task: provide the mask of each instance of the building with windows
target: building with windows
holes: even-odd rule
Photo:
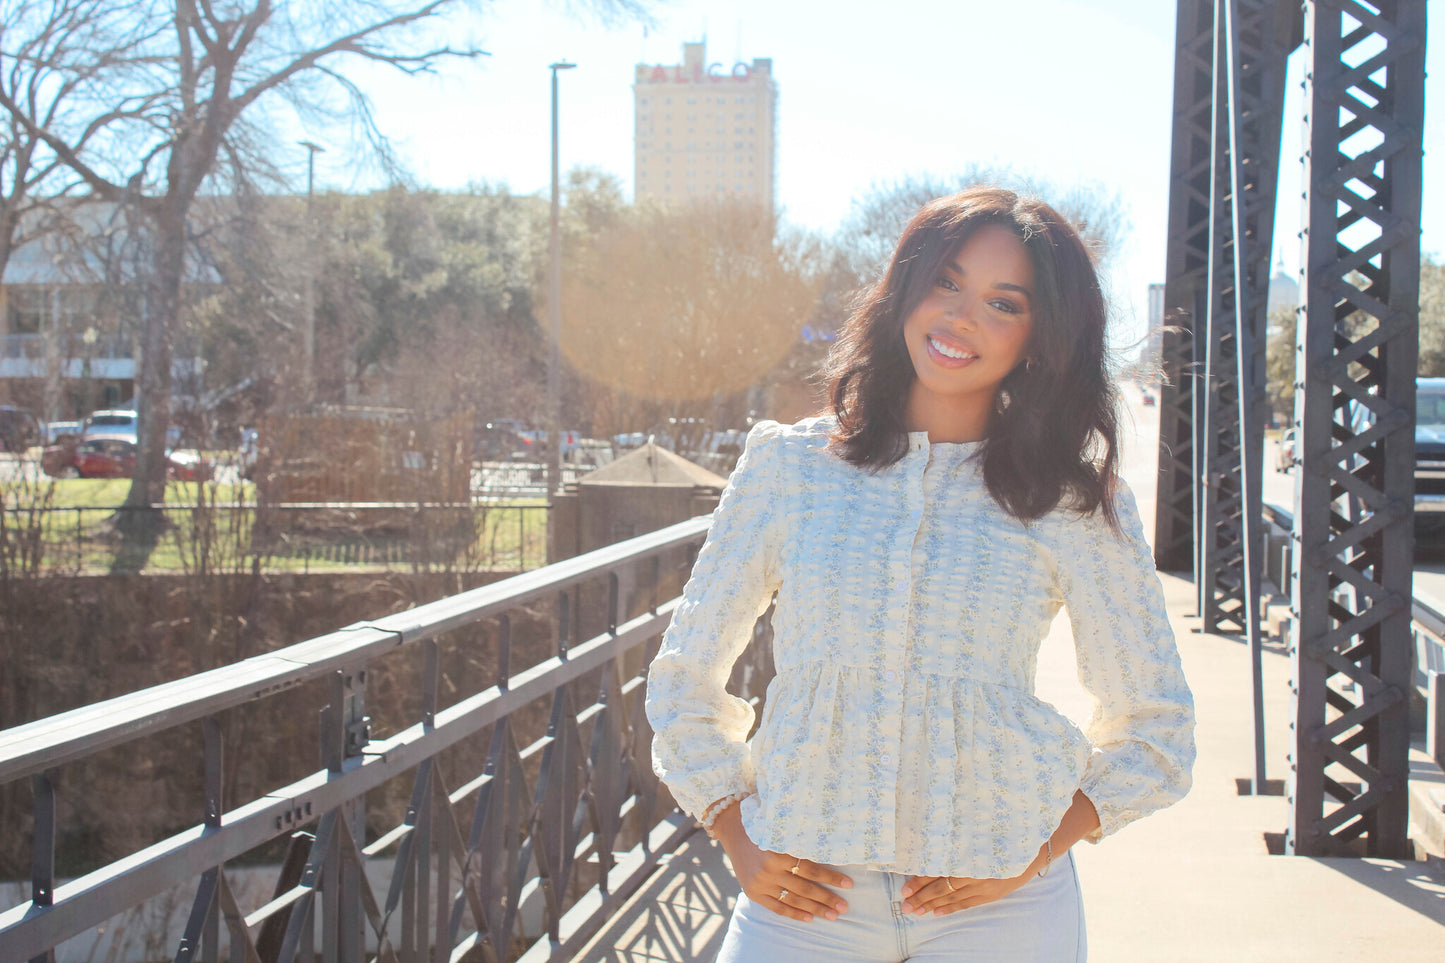
[[[635,196],[637,200],[654,199],[666,202],[726,198],[758,202],[773,208],[775,186],[775,127],[777,92],[770,58],[757,58],[730,66],[707,62],[705,42],[683,44],[683,63],[672,66],[637,64],[634,87],[635,104]]]

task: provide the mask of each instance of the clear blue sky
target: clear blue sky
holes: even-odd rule
[[[658,6],[654,27],[608,26],[568,13],[563,2],[500,0],[448,28],[476,40],[493,55],[476,62],[449,64],[437,77],[410,79],[374,70],[360,76],[375,101],[377,119],[419,184],[446,189],[482,181],[504,183],[518,193],[545,192],[549,183],[549,63],[565,57],[579,66],[562,77],[562,166],[591,165],[617,174],[631,195],[632,179],[633,72],[635,63],[678,63],[683,42],[707,39],[710,62],[771,57],[779,87],[777,199],[786,219],[813,229],[832,231],[868,186],[911,174],[945,175],[972,162],[1019,167],[1061,184],[1090,179],[1118,188],[1129,202],[1134,231],[1109,280],[1123,330],[1136,330],[1148,282],[1163,280],[1171,116],[1174,4],[1164,0],[896,0],[886,3],[839,0],[824,5],[758,0],[707,3],[675,1]],[[1300,102],[1296,53],[1285,119],[1276,251],[1292,272],[1298,265]],[[1427,97],[1424,247],[1445,254],[1445,95]],[[318,187],[346,189],[364,187],[342,150],[318,157]],[[1428,56],[1435,75],[1445,77],[1444,45],[1436,41]]]

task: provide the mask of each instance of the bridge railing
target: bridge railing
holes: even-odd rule
[[[490,585],[182,679],[0,732],[0,787],[31,781],[34,825],[29,900],[0,911],[0,961],[54,958],[55,947],[181,885],[193,897],[182,935],[169,951],[176,960],[221,959],[263,961],[311,958],[319,950],[327,961],[566,959],[693,829],[650,772],[650,729],[642,712],[646,667],[679,600],[677,594],[710,522],[702,517]],[[119,750],[139,756],[143,738],[189,730],[200,809],[193,826],[113,859],[65,883],[56,879],[56,845],[67,817],[55,791],[61,774]],[[255,765],[297,725],[297,703],[308,720],[320,715],[321,768],[289,783],[238,794],[233,773]],[[455,656],[494,648],[491,685],[449,702]],[[411,679],[410,718],[391,719],[389,735],[374,734],[367,699]],[[754,645],[734,675],[734,689],[757,704],[771,675],[767,645]],[[271,895],[252,907],[233,883],[235,870],[270,853]],[[258,705],[241,745],[224,730],[234,713]],[[524,626],[545,657],[520,668]]]

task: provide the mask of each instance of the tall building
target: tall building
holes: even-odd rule
[[[774,205],[776,88],[769,57],[736,63],[730,68],[706,61],[705,43],[684,43],[682,64],[672,66],[637,64],[635,84],[635,199],[658,199],[666,202],[729,197]]]

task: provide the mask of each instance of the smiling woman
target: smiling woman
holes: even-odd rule
[[[1114,390],[1105,369],[1103,300],[1088,255],[1074,230],[1048,206],[1001,190],[974,189],[926,204],[903,233],[888,271],[849,320],[830,360],[832,412],[788,426],[764,421],[753,428],[650,672],[647,699],[655,769],[679,802],[721,840],[742,888],[719,959],[723,963],[974,959],[1051,962],[1085,958],[1084,918],[1070,848],[1082,838],[1093,842],[1184,796],[1194,756],[1192,703],[1134,500],[1115,472]],[[1080,679],[1097,709],[1082,730],[1034,694],[1034,670],[1042,637],[1065,605],[1073,631]],[[753,707],[725,689],[732,667],[771,604],[775,677],[755,736]]]
[[[872,289],[842,331],[827,368],[830,397],[840,425],[831,442],[841,456],[858,466],[879,469],[903,457],[910,428],[927,428],[934,441],[988,440],[981,454],[984,479],[992,496],[1022,518],[1037,518],[1064,501],[1087,513],[1098,509],[1112,522],[1117,456],[1117,394],[1107,372],[1105,303],[1091,256],[1074,228],[1049,205],[1005,190],[983,186],[925,204],[904,231],[886,276]],[[978,361],[949,367],[945,350],[956,354],[977,347]],[[957,406],[948,400],[959,392],[967,394]]]

